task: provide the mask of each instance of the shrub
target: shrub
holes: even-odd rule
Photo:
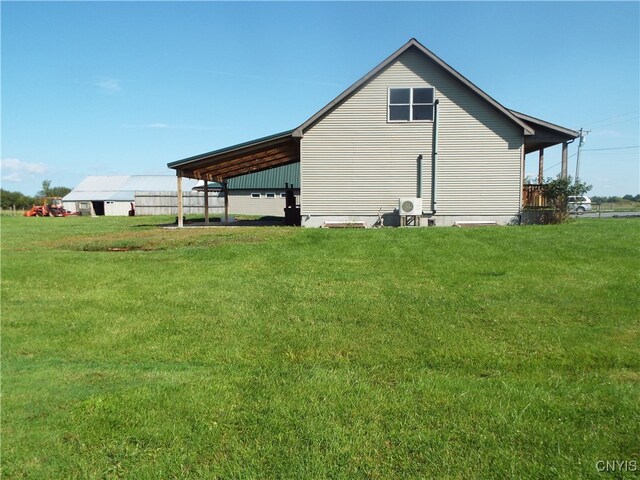
[[[569,196],[583,195],[593,187],[582,182],[573,182],[571,177],[563,178],[559,176],[554,179],[548,177],[543,187],[545,196],[551,204],[553,208],[552,223],[561,223],[567,220],[568,216],[568,209],[567,200]]]

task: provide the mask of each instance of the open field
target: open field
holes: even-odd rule
[[[614,203],[609,202],[600,204],[600,210],[604,212],[636,212],[640,211],[640,202],[636,202],[629,200],[622,200],[622,201]],[[594,211],[598,211],[598,203],[592,203],[592,207]]]
[[[582,219],[563,226],[354,230],[275,228],[233,228],[162,230],[150,224],[168,220],[156,218],[40,218],[2,217],[2,474],[4,478],[451,478],[520,479],[631,478],[639,472],[598,473],[597,460],[640,461],[640,306],[638,302],[640,262],[639,219]]]
[[[596,212],[600,209],[601,212],[640,212],[640,202],[637,202],[624,200],[619,202],[613,203],[604,203],[600,204],[596,203],[592,203],[592,211]]]

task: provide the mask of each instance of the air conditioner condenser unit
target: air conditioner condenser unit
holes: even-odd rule
[[[422,199],[414,197],[400,197],[399,200],[399,205],[398,210],[400,216],[418,216],[422,215]]]

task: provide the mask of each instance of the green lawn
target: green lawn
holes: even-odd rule
[[[636,219],[583,219],[561,226],[353,230],[274,228],[158,229],[158,218],[40,218],[2,217],[2,474],[4,478],[165,478],[447,478],[520,479],[631,478],[639,472],[598,473],[598,460],[636,461],[640,470],[640,308],[638,300],[640,263],[640,221]]]

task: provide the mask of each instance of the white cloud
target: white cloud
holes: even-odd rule
[[[21,182],[23,179],[20,173],[16,172],[12,172],[11,174],[5,175],[2,176],[2,181],[10,182],[15,183]]]
[[[121,81],[113,78],[102,77],[97,79],[94,83],[103,93],[114,94],[120,92],[122,89],[121,85]]]
[[[25,162],[15,158],[7,158],[1,160],[0,164],[2,173],[2,180],[10,182],[18,182],[22,181],[26,178],[30,178],[36,175],[44,173],[47,171],[47,167],[41,163]]]
[[[145,126],[148,128],[169,128],[169,125],[162,123],[155,123],[151,124]]]

